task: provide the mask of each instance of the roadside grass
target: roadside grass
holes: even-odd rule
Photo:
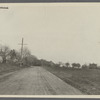
[[[0,75],[7,74],[5,73],[13,72],[19,70],[23,68],[23,65],[22,67],[18,65],[9,63],[4,63],[6,64],[0,64]]]
[[[78,89],[82,92],[84,93],[82,94],[95,95],[100,95],[100,69],[77,69],[67,68],[51,67],[43,66],[44,68],[58,77],[67,83],[74,87]]]

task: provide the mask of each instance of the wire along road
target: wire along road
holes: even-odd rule
[[[54,75],[48,71],[41,67],[37,67],[33,66],[35,67],[26,68],[19,71],[17,71],[13,73],[0,77],[0,95],[82,95],[82,93],[78,90],[66,83],[59,78]]]

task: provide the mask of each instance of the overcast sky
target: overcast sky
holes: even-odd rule
[[[0,6],[7,6],[9,7],[8,11],[7,9],[0,9],[0,44],[4,45],[8,45],[10,48],[19,49],[21,47],[17,44],[21,42],[21,39],[23,36],[25,44],[29,44],[26,46],[31,50],[32,54],[38,57],[38,58],[42,58],[47,60],[51,60],[55,62],[60,62],[58,61],[67,62],[78,62],[83,64],[84,63],[92,63],[92,62],[100,64],[100,13],[100,4],[92,4],[94,3],[88,4],[80,4],[82,3],[76,4],[71,4],[69,3],[63,4],[57,3],[59,4],[55,4],[49,3],[51,4],[45,4],[47,3],[41,4],[42,3],[36,4],[18,4],[17,5],[13,4],[1,4]]]

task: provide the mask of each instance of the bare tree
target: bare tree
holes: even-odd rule
[[[31,54],[30,50],[28,48],[24,48],[23,51],[23,52],[22,54],[23,58],[30,56]]]
[[[31,53],[29,49],[28,48],[24,48],[22,54],[21,61],[22,59],[22,64],[28,65],[31,60],[30,57],[31,59]]]
[[[2,57],[3,61],[3,63],[6,63],[7,57],[8,56],[10,52],[10,48],[7,46],[2,46],[0,52],[0,56]]]

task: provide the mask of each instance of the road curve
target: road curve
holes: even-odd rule
[[[66,83],[59,78],[54,75],[41,67],[37,67],[33,66],[35,67],[26,68],[22,70],[16,72],[3,77],[0,77],[0,95],[82,95],[82,93],[80,91]]]

